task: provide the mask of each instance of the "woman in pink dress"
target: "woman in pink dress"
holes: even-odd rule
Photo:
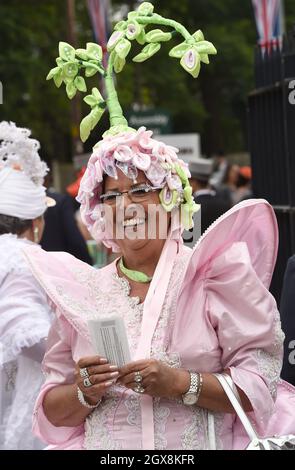
[[[143,60],[156,52],[153,39],[167,40],[165,33],[155,29],[149,37],[144,28],[155,20],[174,27],[188,41],[169,53],[176,58],[182,56],[181,65],[194,76],[198,75],[200,60],[206,58],[198,53],[199,48],[209,54],[216,52],[214,46],[206,41],[200,31],[191,35],[179,24],[153,14],[153,6],[145,1],[136,13],[117,27],[109,42],[110,60],[106,75],[107,104],[110,112],[111,128],[95,148],[81,182],[79,196],[82,218],[93,238],[121,254],[113,263],[97,271],[67,254],[47,253],[32,248],[26,249],[26,255],[35,276],[46,291],[56,311],[56,317],[48,338],[48,346],[43,365],[46,378],[35,407],[33,428],[36,435],[56,449],[206,449],[210,447],[207,419],[209,411],[214,414],[217,448],[230,449],[245,446],[241,434],[237,437],[234,412],[214,373],[228,371],[237,387],[243,404],[258,431],[264,434],[274,411],[277,387],[281,370],[283,336],[276,304],[268,289],[275,263],[277,248],[277,228],[273,211],[266,201],[249,200],[236,206],[214,223],[192,250],[184,246],[181,232],[193,226],[193,215],[198,209],[193,200],[187,165],[177,157],[177,150],[152,138],[152,131],[130,129],[122,113],[112,81],[112,68],[119,71],[128,52],[130,40],[143,34],[151,41],[137,61]],[[115,315],[124,319],[132,361],[122,366],[95,354],[87,324],[89,319],[103,318]],[[93,62],[84,63],[91,56],[101,57],[100,47],[89,43],[86,50],[76,50],[61,42],[59,62],[77,56],[83,59],[79,66],[89,68]],[[86,138],[93,127],[94,114],[81,124],[82,137]],[[101,98],[97,89],[85,101],[93,107]],[[58,80],[58,66],[49,74]]]
[[[50,333],[43,367],[47,377],[35,406],[34,431],[45,442],[56,445],[56,449],[208,449],[207,432],[207,410],[215,412],[218,448],[232,449],[233,445],[233,424],[235,418],[226,397],[212,373],[228,370],[239,389],[245,408],[250,411],[258,430],[263,430],[272,415],[281,366],[283,336],[280,327],[279,315],[274,300],[267,290],[275,260],[276,228],[271,208],[264,201],[248,201],[225,215],[201,241],[193,252],[183,246],[181,239],[168,239],[159,253],[160,240],[120,241],[124,264],[130,268],[138,269],[153,277],[151,283],[142,285],[125,277],[116,261],[101,270],[97,271],[65,254],[49,254],[32,249],[27,250],[30,263],[37,278],[44,287],[56,306],[56,319]],[[95,355],[87,327],[87,319],[116,314],[124,317],[133,362],[120,370]],[[185,405],[183,396],[190,387],[190,371],[201,373],[203,381],[201,392],[196,403]],[[80,374],[76,375],[77,366],[88,371],[91,387],[85,387]],[[141,374],[144,394],[136,393],[136,371]],[[84,405],[78,400],[78,386],[83,393]]]

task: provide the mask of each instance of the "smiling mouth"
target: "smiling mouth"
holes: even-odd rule
[[[123,227],[128,227],[133,226],[131,227],[142,225],[145,223],[145,219],[141,218],[132,218],[134,219],[129,219],[122,222]]]

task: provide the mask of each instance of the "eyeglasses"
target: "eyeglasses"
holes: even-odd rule
[[[129,199],[134,203],[139,203],[148,200],[150,196],[153,192],[157,191],[163,187],[153,187],[147,184],[142,185],[131,189],[130,190],[121,192],[117,191],[110,191],[104,194],[100,195],[100,202],[112,205],[116,203],[117,198],[121,198],[124,194],[128,194]]]

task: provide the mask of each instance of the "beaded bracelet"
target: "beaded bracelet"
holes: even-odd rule
[[[85,400],[83,392],[81,391],[79,387],[77,387],[77,394],[79,402],[85,407],[91,409],[93,409],[100,405],[102,399],[99,400],[97,404],[93,405],[91,405]]]

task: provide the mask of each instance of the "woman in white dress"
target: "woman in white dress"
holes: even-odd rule
[[[31,431],[32,413],[34,402],[43,381],[43,375],[41,371],[41,363],[44,353],[47,334],[51,323],[51,313],[47,303],[45,293],[35,280],[28,267],[22,252],[24,246],[38,244],[41,238],[44,226],[43,215],[48,206],[55,203],[46,197],[43,181],[47,170],[46,164],[41,161],[38,153],[39,142],[29,137],[30,131],[16,127],[14,123],[0,122],[0,129],[0,380],[0,449],[40,449],[45,445],[33,436]]]

